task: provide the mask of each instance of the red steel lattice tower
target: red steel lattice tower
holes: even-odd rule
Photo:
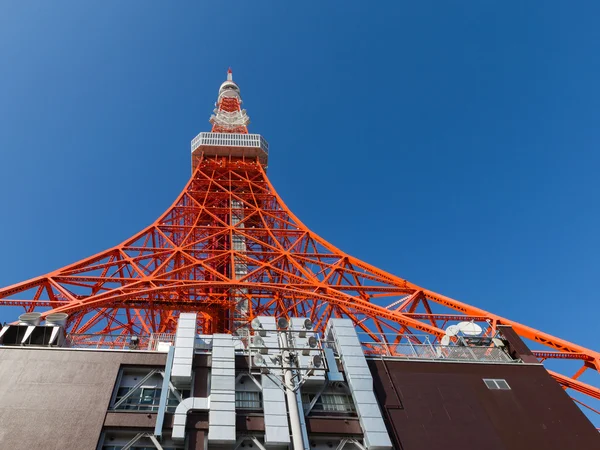
[[[23,306],[26,312],[41,312],[43,318],[52,313],[68,313],[67,329],[73,336],[88,333],[147,337],[153,333],[173,333],[179,311],[193,311],[198,313],[200,327],[205,333],[222,332],[245,334],[252,318],[262,315],[311,317],[317,330],[322,330],[329,317],[349,317],[375,344],[366,344],[366,351],[402,354],[403,344],[421,342],[419,336],[427,334],[435,341],[445,336],[447,326],[462,320],[482,324],[488,335],[493,335],[499,325],[509,325],[522,337],[544,346],[546,350],[533,352],[540,360],[557,359],[579,360],[581,366],[574,376],[550,372],[562,385],[596,400],[600,400],[600,389],[578,379],[585,371],[600,372],[600,353],[566,341],[426,289],[374,267],[343,252],[307,228],[286,206],[267,178],[268,144],[260,135],[247,133],[249,118],[241,106],[240,90],[229,69],[226,81],[220,87],[215,111],[211,118],[212,132],[200,133],[192,142],[192,176],[174,203],[155,222],[119,245],[47,274],[0,289],[0,306]]]

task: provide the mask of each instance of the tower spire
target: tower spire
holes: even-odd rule
[[[228,68],[226,81],[222,83],[219,89],[218,98],[215,107],[214,113],[211,117],[209,122],[213,124],[212,132],[217,133],[227,133],[248,134],[247,126],[250,121],[245,110],[241,109],[242,101],[239,86],[233,81],[231,68]]]

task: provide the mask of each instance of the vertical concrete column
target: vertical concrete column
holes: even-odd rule
[[[172,382],[179,387],[189,386],[192,378],[192,364],[194,351],[197,317],[196,313],[180,313],[175,339],[175,347],[171,377]]]
[[[261,378],[263,397],[264,420],[265,426],[265,445],[270,448],[277,447],[287,447],[290,443],[290,435],[287,412],[285,394],[281,387],[281,383],[282,375],[281,370],[272,369],[270,376],[264,373]],[[263,339],[266,347],[270,349],[269,354],[275,354],[279,353],[279,341],[276,331],[268,331],[266,336]],[[265,330],[276,330],[276,323],[274,317],[258,317],[262,325]],[[273,365],[270,361],[268,355],[264,355],[269,365]]]
[[[334,341],[344,369],[345,374],[353,399],[364,435],[364,442],[368,450],[387,450],[392,448],[392,444],[373,390],[373,380],[357,334],[350,319],[330,319],[327,326],[326,333],[327,339]]]
[[[232,335],[224,334],[214,334],[212,341],[212,355],[210,397],[209,423],[208,444],[234,444],[236,440],[235,384],[235,349]]]

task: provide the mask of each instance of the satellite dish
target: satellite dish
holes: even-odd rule
[[[317,368],[321,367],[323,360],[321,356],[319,355],[314,355],[312,359],[312,366],[316,368]]]
[[[307,332],[313,328],[313,324],[311,320],[310,319],[306,319],[303,321],[302,330],[300,330],[299,335],[300,338],[306,338]]]
[[[260,319],[257,317],[251,321],[251,325],[253,330],[258,330],[262,328],[262,325]]]
[[[448,335],[444,335],[441,339],[441,345],[446,346],[448,346],[450,342],[450,336]]]
[[[310,348],[316,348],[318,343],[316,337],[312,336],[311,335],[308,339],[308,344]]]
[[[473,322],[460,322],[457,326],[460,330],[465,336],[476,336],[480,335],[483,331],[483,329],[478,325]]]
[[[289,324],[288,320],[286,318],[282,317],[280,317],[277,321],[277,325],[278,329],[282,330],[286,330],[288,328]]]
[[[255,365],[260,366],[265,365],[265,360],[263,356],[259,354],[256,354],[254,357],[254,361]]]
[[[449,336],[456,336],[460,330],[460,328],[456,325],[450,325],[446,330],[446,335]]]
[[[263,328],[262,324],[259,318],[255,317],[251,322],[251,326],[254,331],[257,331],[260,336],[264,337],[268,334],[267,333]]]
[[[269,350],[268,349],[265,345],[265,343],[262,337],[260,336],[254,336],[253,339],[253,345],[258,348],[258,352],[262,354],[268,354]]]

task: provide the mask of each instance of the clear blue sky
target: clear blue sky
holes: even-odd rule
[[[190,172],[189,142],[198,132],[209,130],[208,118],[227,67],[232,67],[252,122],[251,130],[262,134],[271,142],[269,176],[290,208],[315,231],[349,253],[418,284],[598,350],[599,207],[600,79],[600,2],[430,2],[181,2],[3,1],[0,16],[0,235],[2,239],[1,286],[42,274],[121,242],[165,211],[186,182]]]

